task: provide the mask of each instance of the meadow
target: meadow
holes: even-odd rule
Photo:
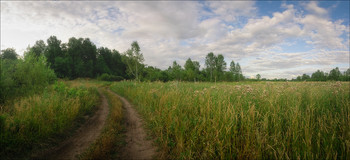
[[[31,153],[37,149],[44,148],[52,143],[57,143],[57,140],[61,139],[65,136],[68,136],[67,131],[70,131],[76,127],[77,122],[84,120],[84,116],[92,114],[99,103],[99,95],[96,87],[84,85],[80,85],[76,82],[65,83],[60,81],[52,85],[47,86],[41,93],[33,94],[23,97],[18,98],[8,103],[1,106],[0,119],[0,142],[1,146],[0,155],[3,159],[23,158],[27,158]]]
[[[220,83],[203,83],[175,82],[163,83],[159,82],[143,83],[123,81],[114,83],[110,86],[111,90],[129,99],[135,106],[146,122],[146,126],[151,132],[152,136],[156,137],[156,142],[161,150],[161,157],[168,159],[291,159],[350,159],[350,82],[242,82]]]

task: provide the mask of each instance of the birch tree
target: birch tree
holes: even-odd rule
[[[128,49],[125,53],[126,59],[124,60],[128,67],[127,66],[127,70],[131,75],[135,76],[135,78],[138,82],[140,79],[140,72],[141,66],[144,60],[143,54],[139,51],[141,51],[139,46],[137,42],[138,41],[134,41],[131,45],[131,49]]]

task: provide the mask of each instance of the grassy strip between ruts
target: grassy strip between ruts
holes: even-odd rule
[[[83,86],[77,87],[71,87],[62,82],[59,82],[44,89],[42,93],[22,98],[16,102],[2,107],[0,114],[0,147],[1,145],[0,155],[1,159],[28,158],[29,154],[34,150],[47,145],[47,141],[56,137],[64,135],[66,131],[71,129],[77,121],[87,114],[92,114],[95,107],[98,103],[98,94],[96,88],[87,88]]]
[[[122,130],[123,132],[123,127],[122,123],[123,117],[122,108],[122,104],[118,97],[106,89],[101,89],[103,90],[103,94],[105,94],[108,101],[109,106],[110,110],[109,115],[107,119],[105,127],[103,131],[100,136],[80,158],[83,159],[115,159],[119,157],[120,156],[118,151],[124,144]]]
[[[244,83],[186,83],[182,82],[158,83],[118,82],[111,85],[111,90],[131,100],[139,112],[144,118],[147,126],[152,129],[152,134],[156,136],[159,145],[167,159],[350,159],[350,99],[348,82],[294,82],[272,83],[268,82]]]

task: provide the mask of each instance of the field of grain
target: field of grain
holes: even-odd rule
[[[149,129],[156,138],[163,158],[180,159],[230,159],[234,158],[241,159],[334,159],[350,159],[350,97],[349,90],[350,83],[346,82],[291,82],[217,83],[190,83],[182,82],[160,83],[140,83],[123,81],[115,83],[111,86],[111,90],[129,99],[144,118]]]

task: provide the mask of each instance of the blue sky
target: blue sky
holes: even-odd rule
[[[349,68],[349,1],[228,1],[188,1],[184,2],[168,1],[153,2],[155,1],[97,2],[66,1],[56,2],[37,1],[29,2],[7,2],[1,1],[1,48],[14,47],[20,56],[28,45],[32,46],[36,40],[46,40],[50,35],[55,35],[63,42],[67,42],[69,37],[88,37],[99,47],[103,46],[117,50],[122,53],[128,49],[132,41],[138,40],[145,59],[145,63],[165,70],[175,60],[182,66],[188,58],[200,62],[201,68],[205,67],[204,61],[207,53],[223,54],[228,65],[233,60],[240,63],[245,76],[252,77],[259,73],[265,78],[293,78],[304,73],[310,74],[318,69],[328,71],[337,66],[343,71]]]

